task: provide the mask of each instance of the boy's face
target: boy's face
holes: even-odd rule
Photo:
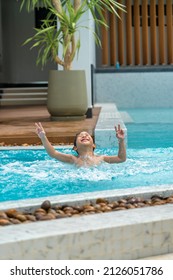
[[[81,150],[79,149],[85,146],[86,147],[91,147],[94,151],[95,147],[95,143],[94,145],[93,139],[89,133],[84,131],[82,132],[81,132],[77,135],[76,140],[75,140],[73,149],[78,153],[78,150]]]
[[[83,145],[91,145],[92,147],[93,143],[93,140],[90,134],[84,131],[80,133],[77,137],[76,144],[77,146],[82,144]]]

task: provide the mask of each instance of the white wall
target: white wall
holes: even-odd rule
[[[91,101],[91,65],[92,63],[95,67],[95,41],[93,35],[92,30],[94,30],[94,22],[91,17],[90,13],[83,15],[83,24],[88,26],[89,29],[82,29],[80,33],[81,43],[81,47],[79,53],[78,59],[76,58],[73,65],[74,65],[73,69],[84,69],[86,73],[87,88],[88,94],[88,107],[91,107],[92,102]]]
[[[131,72],[121,73],[116,72],[112,73],[97,73],[95,76],[95,90],[96,88],[95,97],[95,103],[108,103],[115,102],[118,108],[162,108],[166,107],[169,108],[173,108],[173,72],[141,72],[135,73]]]
[[[77,70],[85,70],[86,76],[87,87],[88,97],[88,107],[92,107],[91,94],[91,65],[92,63],[95,67],[95,41],[93,35],[92,30],[94,30],[94,23],[91,17],[90,13],[85,13],[83,16],[82,20],[82,25],[89,27],[87,28],[89,29],[83,28],[81,29],[80,34],[80,38],[81,44],[78,56],[76,56],[72,64],[72,69]],[[61,57],[62,49],[59,53]],[[63,69],[60,66],[59,69]]]

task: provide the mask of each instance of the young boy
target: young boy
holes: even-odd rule
[[[124,137],[124,133],[119,124],[117,128],[115,126],[116,136],[119,142],[119,148],[118,155],[111,156],[103,155],[95,155],[94,153],[95,145],[93,141],[93,139],[90,134],[84,131],[81,132],[77,134],[74,141],[74,145],[73,149],[77,152],[77,156],[62,153],[54,149],[54,148],[50,143],[46,136],[46,134],[41,124],[42,123],[35,123],[36,127],[36,132],[38,136],[41,140],[43,145],[50,157],[51,157],[63,162],[74,164],[79,167],[84,166],[91,166],[98,165],[102,162],[113,163],[120,163],[125,161],[126,159],[126,150],[124,141],[125,135]]]

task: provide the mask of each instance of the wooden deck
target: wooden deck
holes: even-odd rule
[[[73,143],[73,140],[76,133],[82,130],[87,131],[93,136],[98,117],[99,116],[100,108],[93,108],[93,117],[82,120],[74,121],[51,121],[50,116],[46,108],[43,104],[42,106],[30,106],[8,107],[0,108],[0,146],[11,145],[37,145],[41,144],[38,137],[35,132],[35,122],[41,122],[51,143],[60,145]]]

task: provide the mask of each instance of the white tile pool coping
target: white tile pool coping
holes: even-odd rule
[[[95,107],[101,107],[100,113],[99,116],[94,132],[96,146],[99,148],[106,147],[118,147],[118,142],[115,136],[115,130],[114,126],[116,126],[120,125],[123,130],[124,130],[125,134],[125,140],[127,140],[127,130],[124,121],[131,121],[131,119],[127,112],[125,113],[127,114],[120,114],[117,107],[115,103],[99,103],[95,104]]]
[[[10,226],[1,228],[0,249],[0,259],[33,259],[31,260],[40,259],[40,260],[47,259],[71,260],[96,259],[96,260],[103,259],[139,259],[157,255],[173,253],[173,204],[169,204],[161,206],[157,206],[106,213],[92,215],[40,222]]]
[[[0,228],[1,237],[0,240],[0,259],[15,260],[23,259],[42,260],[58,259],[61,260],[81,260],[120,259],[125,260],[142,259],[164,254],[168,254],[169,259],[173,250],[173,203],[160,206],[156,206],[105,213],[47,221],[27,224],[15,225]],[[84,193],[77,195],[56,196],[43,198],[0,203],[0,210],[4,210],[10,208],[17,208],[21,210],[31,210],[39,206],[45,199],[49,199],[52,204],[82,204],[89,201],[93,202],[100,197],[108,198],[112,201],[131,196],[141,196],[147,198],[155,194],[166,196],[173,194],[173,185],[163,185],[161,186],[137,188],[122,190],[116,190],[88,193]]]

